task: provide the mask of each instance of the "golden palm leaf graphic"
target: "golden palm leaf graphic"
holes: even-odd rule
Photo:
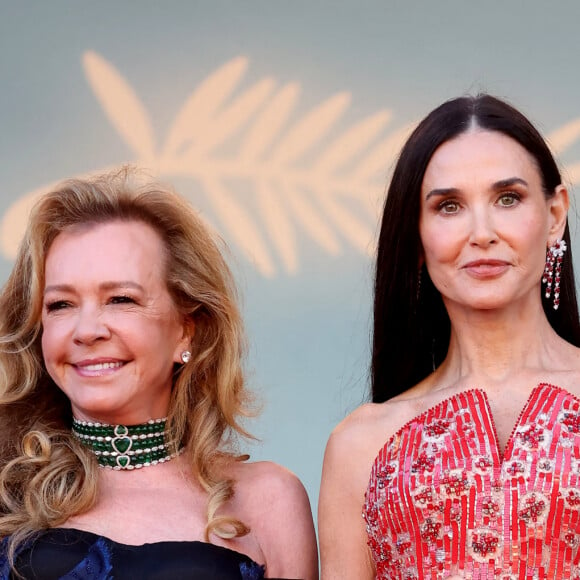
[[[577,142],[580,136],[580,117],[567,123],[550,133],[548,137],[548,142],[555,155],[558,157],[564,153],[570,146]],[[580,162],[567,163],[564,169],[564,178],[572,184],[580,183]]]
[[[249,65],[247,58],[237,57],[220,67],[202,81],[187,99],[173,120],[164,143],[157,145],[148,112],[132,87],[113,65],[94,52],[86,52],[82,59],[88,82],[110,122],[133,152],[135,162],[146,166],[162,176],[182,176],[194,178],[202,186],[222,232],[230,239],[264,276],[272,277],[281,269],[292,275],[300,269],[299,236],[304,234],[324,251],[338,256],[346,243],[363,253],[370,253],[386,176],[398,151],[412,128],[409,124],[385,134],[384,130],[393,117],[390,111],[379,111],[343,129],[341,122],[350,105],[351,97],[347,92],[333,95],[301,116],[296,111],[301,89],[298,83],[280,84],[271,78],[264,78],[248,86],[241,86]],[[0,233],[0,246],[6,257],[14,257],[31,206],[39,195],[49,187],[43,187],[19,199],[4,215]],[[549,138],[556,153],[563,152],[580,138],[580,118],[554,131]],[[580,181],[580,163],[567,167],[571,181]]]

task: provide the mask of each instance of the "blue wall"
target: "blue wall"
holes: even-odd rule
[[[262,416],[249,427],[263,442],[250,448],[254,457],[280,461],[301,476],[316,507],[324,444],[333,426],[367,397],[372,260],[377,218],[393,156],[410,125],[443,100],[467,92],[488,91],[507,98],[530,116],[551,139],[571,183],[580,180],[580,81],[578,77],[580,4],[574,1],[547,4],[539,0],[479,3],[460,1],[421,2],[313,0],[273,1],[133,1],[83,2],[69,0],[14,2],[0,1],[0,160],[0,278],[4,281],[32,198],[45,187],[58,180],[126,162],[144,163],[187,196],[231,246],[231,261],[240,286],[250,342],[248,380],[265,402]]]

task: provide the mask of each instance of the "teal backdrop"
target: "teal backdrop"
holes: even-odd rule
[[[573,191],[580,178],[580,33],[580,5],[577,1],[507,0],[498,1],[292,0],[175,0],[159,1],[0,0],[0,280],[5,281],[32,201],[52,182],[130,162],[146,166],[184,194],[228,244],[230,261],[239,284],[249,339],[248,383],[260,395],[264,412],[248,426],[261,442],[247,445],[254,458],[280,462],[301,476],[316,511],[324,445],[333,427],[367,398],[372,274],[377,222],[388,176],[398,148],[414,123],[441,101],[461,94],[487,91],[506,98],[526,113],[549,138]],[[570,214],[575,251],[578,256],[575,207]]]

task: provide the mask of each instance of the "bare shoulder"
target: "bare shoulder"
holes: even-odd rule
[[[337,425],[331,434],[326,448],[320,493],[318,516],[322,578],[336,580],[371,579],[376,577],[372,556],[367,544],[368,538],[363,517],[365,498],[374,462],[380,451],[395,433],[417,414],[423,403],[421,389],[415,388],[398,397],[379,404],[365,404],[358,408]]]
[[[308,495],[301,481],[294,473],[282,466],[272,462],[241,462],[232,466],[232,476],[235,481],[235,495],[234,500],[237,512],[241,514],[243,521],[248,524],[266,559],[266,565],[269,576],[280,577],[314,579],[318,577],[318,564],[317,547],[311,508]]]
[[[268,461],[261,461],[257,462],[239,462],[232,466],[232,476],[235,482],[236,493],[247,502],[261,504],[268,498],[273,498],[282,503],[281,500],[290,501],[298,499],[308,501],[308,497],[301,481],[292,471],[278,464]]]
[[[396,417],[395,408],[399,405],[388,402],[379,404],[370,403],[360,406],[336,426],[330,435],[325,451],[321,492],[323,501],[325,501],[329,486],[336,487],[343,493],[351,495],[354,502],[362,504],[362,499],[367,486],[373,462],[380,450],[393,432],[392,423]],[[333,493],[332,502],[336,500]]]
[[[350,459],[375,457],[386,442],[399,429],[417,412],[417,403],[415,399],[400,398],[378,404],[374,403],[368,403],[359,407],[338,424],[330,435],[327,447],[327,456],[338,453],[343,461],[349,462]]]
[[[364,507],[365,495],[374,461],[381,448],[392,434],[397,417],[396,409],[401,405],[395,402],[377,404],[365,404],[358,408],[335,427],[329,438],[325,453],[319,501],[318,516],[322,577],[339,580],[354,578],[369,579],[375,576],[372,558],[368,549],[366,530],[362,516]]]

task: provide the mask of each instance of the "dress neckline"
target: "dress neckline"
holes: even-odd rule
[[[541,382],[531,390],[511,430],[504,449],[500,449],[495,422],[491,407],[487,393],[484,389],[476,387],[464,390],[449,396],[423,411],[409,420],[392,435],[388,439],[376,455],[372,465],[375,465],[379,459],[382,451],[389,446],[411,426],[416,423],[421,423],[429,414],[435,414],[445,406],[447,406],[458,398],[469,396],[469,394],[476,394],[482,397],[484,405],[491,420],[491,434],[493,437],[493,445],[498,455],[499,461],[503,462],[508,453],[513,447],[513,439],[515,433],[537,392],[542,389],[547,389],[552,390],[558,393],[563,392],[578,402],[580,402],[580,398],[575,395],[566,389],[560,387],[546,382]]]
[[[369,546],[376,568],[377,578],[399,580],[404,578],[440,580],[460,571],[472,578],[531,579],[540,580],[580,577],[580,398],[563,388],[543,382],[531,389],[514,425],[502,456],[499,452],[491,409],[486,391],[480,387],[455,393],[418,414],[394,433],[380,450],[372,468],[363,506]]]
[[[41,531],[42,535],[53,532],[64,535],[68,532],[82,536],[98,539],[103,539],[112,544],[119,547],[134,550],[144,548],[151,546],[176,545],[183,545],[187,544],[192,545],[206,546],[219,551],[224,550],[241,556],[257,564],[251,556],[237,550],[227,547],[200,540],[163,540],[152,542],[145,542],[141,544],[129,544],[117,541],[107,536],[83,529],[72,527],[54,527]]]
[[[14,556],[15,568],[27,578],[46,577],[67,579],[78,578],[97,580],[115,577],[123,578],[146,577],[213,578],[220,577],[244,580],[256,580],[264,578],[265,566],[258,563],[248,555],[226,547],[199,540],[165,540],[140,544],[125,544],[94,532],[75,528],[56,527],[39,531],[27,540],[17,546]],[[0,552],[0,579],[5,580],[12,577],[11,564],[6,552],[8,536],[3,541]]]

